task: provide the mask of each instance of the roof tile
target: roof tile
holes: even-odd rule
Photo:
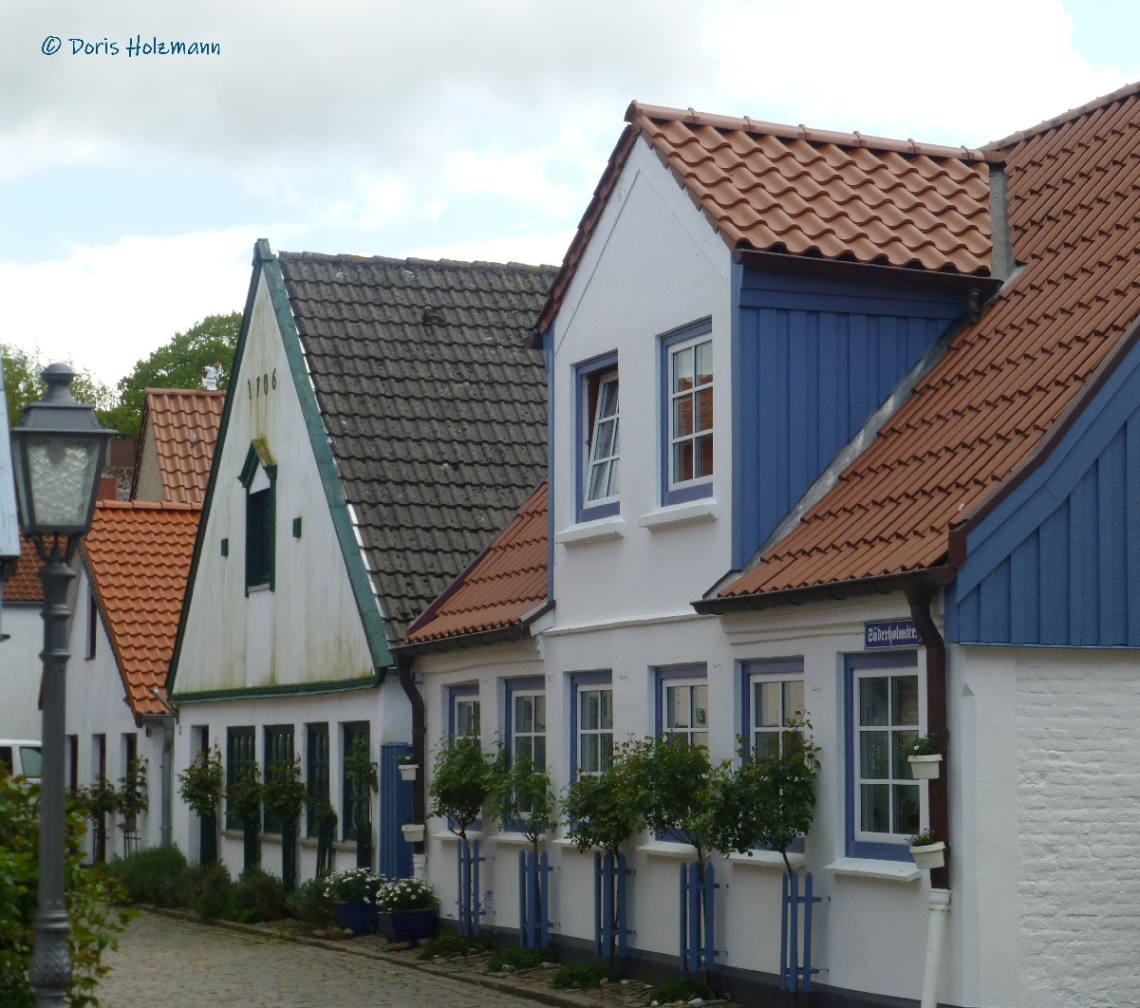
[[[38,572],[42,566],[42,562],[37,555],[34,544],[31,539],[21,539],[21,552],[15,574],[3,583],[3,601],[8,602],[42,602],[44,597],[42,584],[38,577]]]
[[[226,392],[200,389],[163,389],[147,388],[145,395],[146,423],[153,432],[165,502],[202,505],[225,401]]]

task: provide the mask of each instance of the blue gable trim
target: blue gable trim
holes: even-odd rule
[[[1102,648],[1140,648],[1140,345],[1135,344],[1041,463],[968,533],[966,559],[948,603],[955,611],[946,628],[959,643]]]
[[[742,567],[837,455],[949,325],[964,313],[964,293],[925,288],[921,278],[859,283],[792,271],[767,271],[746,265],[733,285],[734,443],[733,499],[734,503],[733,567]]]

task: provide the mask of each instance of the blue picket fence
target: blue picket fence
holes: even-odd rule
[[[600,853],[595,853],[595,883],[594,904],[595,926],[595,956],[608,956],[615,942],[618,957],[624,958],[627,953],[627,936],[632,932],[626,927],[627,917],[627,892],[626,877],[632,873],[626,866],[624,855],[618,855],[616,862],[612,853],[607,853],[604,858]]]
[[[486,859],[479,856],[479,840],[470,841],[461,837],[458,848],[458,929],[460,935],[476,935],[480,933],[480,920],[485,912],[481,907],[479,900],[479,892],[480,864]]]
[[[549,873],[553,870],[549,867],[547,854],[544,850],[537,858],[533,850],[519,852],[519,915],[520,945],[524,948],[547,948],[549,943]]]
[[[713,866],[707,865],[705,871],[705,882],[700,882],[700,867],[698,863],[681,865],[680,880],[681,909],[680,916],[680,948],[681,970],[687,972],[712,971],[717,953],[715,949],[714,894],[717,887]]]
[[[782,884],[781,957],[780,989],[786,991],[800,990],[807,992],[811,990],[811,977],[820,971],[811,966],[813,909],[814,904],[820,902],[821,898],[813,895],[813,878],[810,872],[805,874],[803,895],[799,891],[800,876],[794,872],[784,874]],[[802,946],[802,961],[799,955]]]

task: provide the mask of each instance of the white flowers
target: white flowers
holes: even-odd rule
[[[377,893],[375,903],[381,912],[396,912],[408,910],[433,908],[439,906],[439,900],[432,885],[418,879],[404,879],[383,884]]]
[[[386,884],[386,879],[367,868],[344,869],[326,877],[323,893],[324,897],[334,902],[354,902],[375,903],[378,891]]]

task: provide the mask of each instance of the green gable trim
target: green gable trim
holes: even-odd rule
[[[258,465],[265,469],[267,476],[271,482],[276,480],[277,466],[270,453],[266,442],[262,439],[254,439],[251,443],[248,453],[239,475],[238,479],[247,490],[255,477]]]
[[[279,262],[269,250],[267,243],[259,242],[259,252],[264,245],[261,263],[297,394],[331,515],[372,655],[374,667],[381,669],[394,664],[377,600],[373,593],[356,533],[349,516],[348,507],[314,391],[305,365],[299,337]]]
[[[261,698],[276,698],[326,693],[335,693],[373,688],[379,685],[383,678],[380,674],[365,677],[326,682],[315,682],[286,685],[279,684],[270,686],[212,690],[173,694],[171,698],[176,704],[187,704],[213,701]]]

